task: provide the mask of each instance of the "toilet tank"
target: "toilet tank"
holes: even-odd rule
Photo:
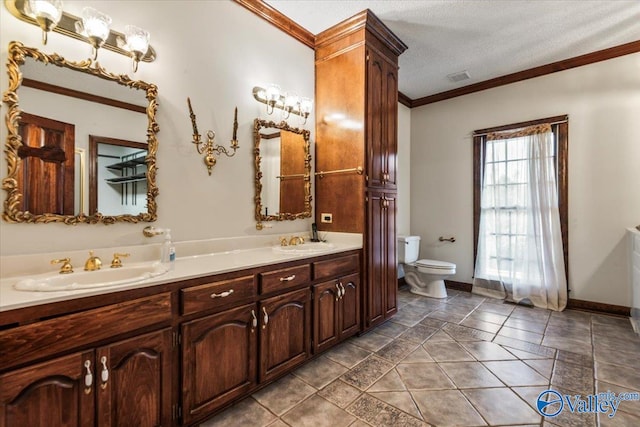
[[[412,263],[418,260],[420,244],[420,236],[397,236],[397,242],[398,262],[406,264]]]

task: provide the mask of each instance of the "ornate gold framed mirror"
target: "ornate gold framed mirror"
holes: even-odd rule
[[[10,42],[8,53],[9,88],[2,97],[8,108],[6,120],[8,133],[5,148],[8,172],[1,184],[7,195],[4,205],[3,220],[15,223],[39,223],[62,222],[68,224],[86,223],[151,222],[157,219],[156,157],[158,145],[156,134],[159,130],[155,119],[157,108],[157,86],[141,81],[131,80],[128,76],[112,74],[89,59],[81,62],[71,62],[56,54],[46,54],[17,42]],[[105,161],[91,160],[88,169],[74,161],[78,150],[96,152],[98,157],[107,157]],[[106,185],[80,185],[86,181],[93,182],[97,179],[105,180]],[[110,175],[98,174],[99,168],[109,169]],[[139,142],[127,144],[135,149],[123,146],[122,140]]]
[[[255,227],[259,230],[263,228],[263,221],[275,221],[292,220],[311,217],[311,170],[310,131],[291,127],[284,121],[278,123],[255,118],[254,123],[255,190],[255,216],[257,223]]]

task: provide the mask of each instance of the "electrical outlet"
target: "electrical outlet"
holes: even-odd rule
[[[321,223],[332,223],[332,214],[330,213],[321,213]]]

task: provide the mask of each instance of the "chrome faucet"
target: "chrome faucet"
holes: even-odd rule
[[[99,257],[95,256],[93,251],[89,251],[89,257],[85,263],[84,270],[87,271],[93,271],[98,270],[102,267],[102,262]]]

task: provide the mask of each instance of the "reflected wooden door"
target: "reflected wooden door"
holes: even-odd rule
[[[62,215],[74,215],[74,186],[75,164],[74,149],[75,141],[75,126],[70,124],[22,112],[19,128],[22,144],[17,151],[21,161],[18,167],[18,188],[22,189],[23,196],[21,203],[20,210],[38,214],[52,213]]]
[[[304,140],[300,135],[290,132],[280,132],[281,145],[280,184],[280,213],[299,213],[305,211],[305,193],[304,189],[305,181],[305,157],[306,157]]]

